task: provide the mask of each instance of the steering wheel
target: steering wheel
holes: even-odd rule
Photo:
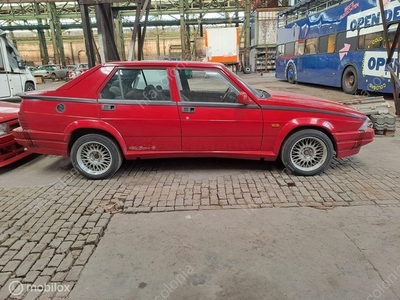
[[[232,91],[230,87],[229,86],[222,97],[222,101],[220,102],[227,103],[235,103],[236,101],[236,94]]]
[[[222,101],[220,102],[228,102],[229,95],[231,92],[231,90],[229,86],[222,97]]]

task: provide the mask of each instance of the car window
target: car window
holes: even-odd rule
[[[238,89],[220,72],[216,70],[197,70],[181,69],[177,71],[178,85],[181,96],[181,101],[196,102],[223,103],[237,103],[237,97],[239,93]]]
[[[118,99],[133,100],[156,101],[170,101],[171,99],[168,78],[166,69],[118,69],[104,87],[100,94],[100,99]]]

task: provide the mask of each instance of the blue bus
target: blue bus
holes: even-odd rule
[[[290,83],[300,82],[317,84],[342,88],[347,94],[355,94],[358,90],[373,92],[389,93],[393,91],[390,73],[386,65],[387,54],[382,22],[379,0],[303,0],[297,4],[279,13],[278,20],[277,52],[276,65],[276,78],[286,80]],[[396,0],[383,0],[386,21],[391,22],[400,21],[400,2]],[[389,29],[388,36],[389,42],[393,42],[397,25],[393,24]],[[397,71],[398,60],[393,60],[392,67]],[[393,57],[398,57],[397,52]]]

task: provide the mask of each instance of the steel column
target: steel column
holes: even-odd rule
[[[185,32],[186,34],[185,9],[185,0],[179,0],[180,18],[180,24],[181,42],[181,51],[182,51],[181,55],[183,60],[185,59],[186,55],[186,37]]]
[[[121,17],[121,13],[120,10],[117,14],[117,16],[115,19],[116,35],[117,43],[117,47],[118,49],[122,60],[126,60],[126,53],[125,48],[124,37],[123,26]]]
[[[95,10],[97,22],[98,32],[98,38],[100,46],[100,55],[102,63],[109,61],[119,61],[120,59],[115,41],[115,32],[114,27],[113,16],[111,8],[111,4],[106,3],[95,5]]]
[[[42,28],[38,28],[37,31],[39,41],[40,53],[42,64],[48,64],[49,62],[49,57],[47,48],[47,44],[45,34],[43,29]],[[34,9],[35,15],[39,15],[40,11],[39,5],[38,3],[34,3]],[[43,23],[42,19],[39,18],[37,19],[38,25],[43,25]]]
[[[245,0],[245,10],[244,31],[244,68],[250,67],[250,42],[251,44],[250,37],[250,27],[251,7],[251,0]]]
[[[64,45],[63,44],[61,27],[59,17],[58,19],[57,13],[56,6],[54,2],[50,3],[47,3],[47,8],[50,21],[50,26],[52,38],[52,42],[54,51],[54,55],[55,63],[63,65],[65,65]]]
[[[84,39],[85,43],[86,55],[88,60],[88,64],[89,68],[94,67],[95,65],[95,58],[93,40],[94,40],[93,35],[93,33],[91,29],[91,25],[87,5],[81,4],[80,3],[80,8],[82,21],[82,25],[85,38]]]

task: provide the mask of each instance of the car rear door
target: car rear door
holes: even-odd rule
[[[118,130],[124,139],[132,156],[141,151],[149,152],[177,151],[181,150],[181,133],[179,116],[177,107],[177,103],[172,100],[168,75],[168,69],[140,68],[122,68],[117,70],[111,78],[103,88],[100,94],[99,105],[101,119],[110,124]]]
[[[245,105],[238,103],[237,98],[240,90],[224,73],[217,69],[201,70],[180,69],[176,73],[181,99],[178,105],[182,129],[182,151],[259,151],[261,147],[263,127],[262,111],[258,105]]]

